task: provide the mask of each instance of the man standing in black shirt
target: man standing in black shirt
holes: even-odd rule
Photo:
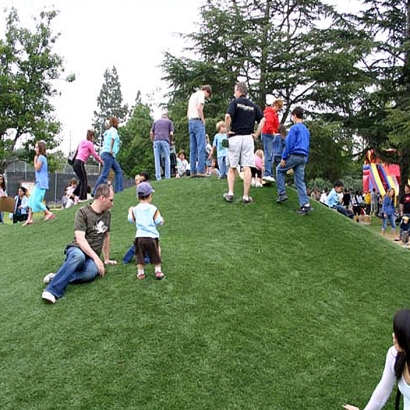
[[[254,155],[254,141],[260,134],[264,121],[263,114],[259,107],[247,98],[248,89],[244,82],[240,82],[235,85],[234,91],[235,99],[229,104],[225,119],[229,141],[228,154],[229,169],[228,174],[228,192],[222,195],[227,202],[232,202],[234,197],[234,188],[237,166],[242,165],[244,175],[242,203],[247,204],[253,202],[253,198],[249,196],[249,192],[251,184],[251,167],[255,166]],[[254,131],[255,123],[259,123],[256,133]]]

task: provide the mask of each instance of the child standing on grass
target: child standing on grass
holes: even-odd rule
[[[227,141],[226,129],[226,125],[224,121],[219,121],[216,125],[216,129],[217,133],[214,137],[213,143],[211,151],[209,155],[210,160],[213,156],[216,147],[218,167],[220,175],[218,179],[227,179],[227,165],[226,163],[227,149],[224,145],[223,141],[225,140]]]
[[[135,254],[135,247],[134,242],[130,247],[129,249],[124,256],[122,260],[124,264],[127,264],[131,262]],[[138,186],[140,183],[149,181],[149,176],[148,172],[144,171],[141,172],[141,173],[135,176],[136,191],[137,193]],[[145,258],[145,263],[150,263],[150,259],[147,255]]]
[[[34,188],[29,198],[29,211],[28,218],[22,226],[26,226],[33,223],[33,213],[43,211],[45,216],[44,221],[50,220],[55,218],[55,215],[49,211],[43,202],[46,192],[49,187],[48,165],[46,153],[46,145],[44,141],[40,141],[35,144],[35,152],[36,154],[34,158],[35,178],[36,179]]]
[[[151,186],[148,182],[141,182],[137,188],[137,195],[140,203],[134,207],[130,207],[128,213],[128,221],[136,224],[137,231],[134,243],[136,251],[135,252],[137,267],[137,279],[142,280],[146,278],[144,269],[145,263],[144,258],[147,253],[155,269],[155,279],[161,280],[166,276],[162,273],[161,266],[161,258],[159,248],[159,233],[156,226],[164,224],[164,220],[156,206],[151,203],[153,190]]]

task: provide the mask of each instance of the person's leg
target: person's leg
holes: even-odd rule
[[[81,200],[86,200],[87,198],[87,184],[88,184],[86,171],[84,162],[80,160],[76,160],[73,167],[79,181],[77,186],[73,193],[76,196]]]
[[[58,298],[61,298],[64,294],[67,286],[75,277],[76,272],[82,270],[86,260],[86,256],[79,248],[75,247],[70,247],[66,249],[66,256],[65,261],[56,274],[52,281],[48,285],[45,290],[49,292]]]
[[[133,243],[126,253],[122,259],[124,264],[130,263],[134,257],[135,253],[135,246]]]
[[[226,168],[225,157],[218,157],[217,159],[219,171],[220,171],[220,178],[226,178]]]
[[[304,180],[306,158],[301,157],[297,157],[296,161],[298,164],[294,168],[294,180],[298,193],[299,203],[301,207],[305,206],[309,206],[309,198],[306,191],[306,186]]]
[[[249,198],[249,194],[251,183],[252,174],[251,173],[251,168],[248,166],[244,166],[243,169],[244,176],[243,183],[244,192],[243,190],[243,196],[245,199]]]
[[[164,175],[165,179],[170,179],[171,177],[171,173],[170,154],[170,146],[167,141],[162,141],[161,146],[161,148],[164,154]]]
[[[101,159],[103,160],[103,167],[101,173],[96,182],[93,190],[92,193],[93,197],[95,194],[95,192],[98,186],[103,183],[107,183],[108,176],[113,163],[114,158],[111,154],[107,152],[103,152],[101,155]]]
[[[234,194],[234,188],[236,176],[236,168],[232,168],[230,167],[228,171],[227,182],[228,180],[228,194],[233,196]]]
[[[383,214],[382,227],[382,235],[384,235],[387,227],[387,223],[388,217],[385,217]]]
[[[70,282],[71,283],[75,284],[76,283],[85,283],[93,281],[99,274],[98,268],[94,261],[90,258],[86,256],[82,269],[75,272]]]
[[[265,167],[263,176],[272,176],[273,156],[273,136],[268,134],[262,134],[261,139],[262,139],[264,154]]]
[[[276,179],[277,189],[279,197],[282,196],[286,195],[285,181],[285,177],[287,169],[283,167],[281,167],[279,163],[276,168]]]
[[[154,141],[153,146],[154,159],[155,169],[155,174],[156,180],[161,180],[161,173],[160,154],[160,141]]]
[[[114,192],[116,193],[121,192],[124,190],[123,185],[123,175],[122,170],[119,164],[116,160],[117,159],[113,159],[112,166],[115,176],[114,180],[115,182]]]
[[[395,234],[396,231],[395,216],[394,214],[390,215],[389,216],[390,222],[392,234]]]
[[[198,162],[197,173],[200,174],[205,174],[205,166],[206,144],[206,137],[205,128],[204,124],[200,121],[196,121],[197,125],[196,124],[197,130],[196,134],[197,142],[197,150]]]
[[[189,160],[190,164],[190,172],[191,176],[193,176],[197,174],[197,163],[196,165],[197,157],[197,153],[198,149],[197,146],[196,129],[195,125],[197,121],[189,121],[189,126],[190,148],[190,156]]]

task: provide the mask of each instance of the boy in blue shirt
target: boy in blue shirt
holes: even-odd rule
[[[352,212],[347,209],[341,204],[339,199],[339,195],[343,190],[344,185],[340,180],[339,182],[338,180],[334,182],[334,187],[329,194],[326,199],[326,205],[330,208],[334,209],[338,212],[352,219],[353,219],[354,215],[353,212]]]
[[[309,131],[303,123],[303,117],[304,111],[302,107],[295,107],[291,114],[294,124],[290,129],[285,141],[285,148],[282,154],[282,158],[276,169],[276,178],[278,193],[277,203],[282,203],[288,199],[285,186],[285,175],[291,168],[294,172],[294,181],[297,189],[300,207],[296,212],[299,214],[304,215],[313,210],[310,204],[306,190],[306,186],[304,181],[305,171],[305,166],[308,159],[310,140],[310,135]]]
[[[216,125],[217,134],[214,137],[212,148],[210,153],[208,159],[212,159],[216,147],[218,167],[220,174],[219,179],[223,179],[227,178],[227,166],[226,162],[227,148],[223,144],[223,140],[227,140],[226,129],[226,125],[224,121],[219,121]]]
[[[161,259],[159,247],[159,233],[156,226],[164,224],[164,220],[156,206],[151,204],[153,190],[151,186],[148,182],[141,182],[137,187],[137,195],[140,203],[134,207],[130,207],[128,211],[128,221],[136,224],[137,231],[134,243],[137,268],[137,278],[141,280],[146,278],[144,269],[145,263],[144,257],[147,253],[155,269],[155,278],[161,281],[165,276],[161,270]]]

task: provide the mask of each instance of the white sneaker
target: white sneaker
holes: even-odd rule
[[[51,273],[47,274],[43,279],[43,282],[44,284],[48,284],[53,280],[56,275],[55,273]]]
[[[42,294],[42,299],[46,302],[52,304],[54,304],[56,301],[56,299],[54,295],[49,292],[45,290]]]
[[[261,183],[257,182],[256,184],[255,182],[255,187],[262,187],[263,185]]]
[[[254,187],[255,187],[255,180],[253,177],[251,181],[251,186]]]
[[[263,177],[262,179],[269,182],[275,182],[275,179],[271,176],[263,176]]]

